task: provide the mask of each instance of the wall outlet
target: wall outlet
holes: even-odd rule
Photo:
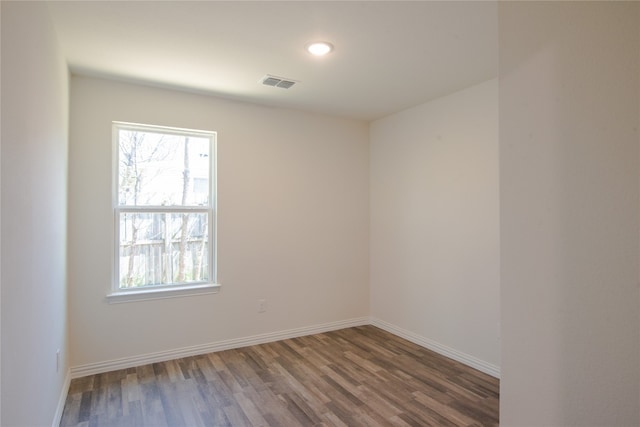
[[[258,313],[263,313],[267,311],[267,303],[266,299],[259,299],[258,302]]]
[[[57,349],[56,354],[56,372],[59,372],[60,364],[60,349]]]

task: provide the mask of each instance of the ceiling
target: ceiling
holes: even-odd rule
[[[374,120],[497,76],[497,7],[495,2],[417,1],[288,1],[226,1],[104,1],[68,2],[48,2],[63,52],[74,74],[92,75],[203,93],[243,101],[365,120]],[[303,49],[306,43],[324,39],[335,45],[335,51],[324,57],[313,57]],[[300,82],[288,89],[265,86],[258,82],[266,73]]]

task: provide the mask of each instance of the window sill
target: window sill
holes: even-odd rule
[[[221,287],[221,284],[200,284],[196,285],[175,287],[165,288],[149,289],[130,291],[122,291],[110,293],[106,297],[109,304],[160,299],[175,298],[188,296],[218,293]]]

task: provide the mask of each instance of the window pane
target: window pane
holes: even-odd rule
[[[177,213],[134,213],[120,213],[119,276],[119,288],[134,288],[151,285],[205,282],[209,280],[208,225],[208,214],[191,212]]]
[[[138,130],[119,129],[118,134],[119,151],[118,170],[119,179],[118,186],[118,203],[122,206],[203,206],[209,204],[210,189],[210,139],[205,137],[164,134]]]

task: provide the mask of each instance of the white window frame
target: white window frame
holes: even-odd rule
[[[217,171],[217,134],[213,131],[206,131],[114,121],[112,125],[112,186],[113,236],[114,247],[112,263],[112,270],[113,278],[110,292],[106,295],[108,303],[116,303],[145,300],[170,298],[215,293],[219,292],[220,286],[217,282],[217,246],[216,242],[217,196],[216,181]],[[119,157],[120,153],[119,138],[119,130],[143,131],[172,135],[196,136],[202,138],[208,138],[210,142],[209,159],[209,206],[120,206],[119,201]],[[184,212],[190,211],[208,214],[209,264],[209,276],[207,280],[200,282],[152,285],[136,288],[120,288],[120,214],[128,212],[144,212],[148,213],[167,212]]]

